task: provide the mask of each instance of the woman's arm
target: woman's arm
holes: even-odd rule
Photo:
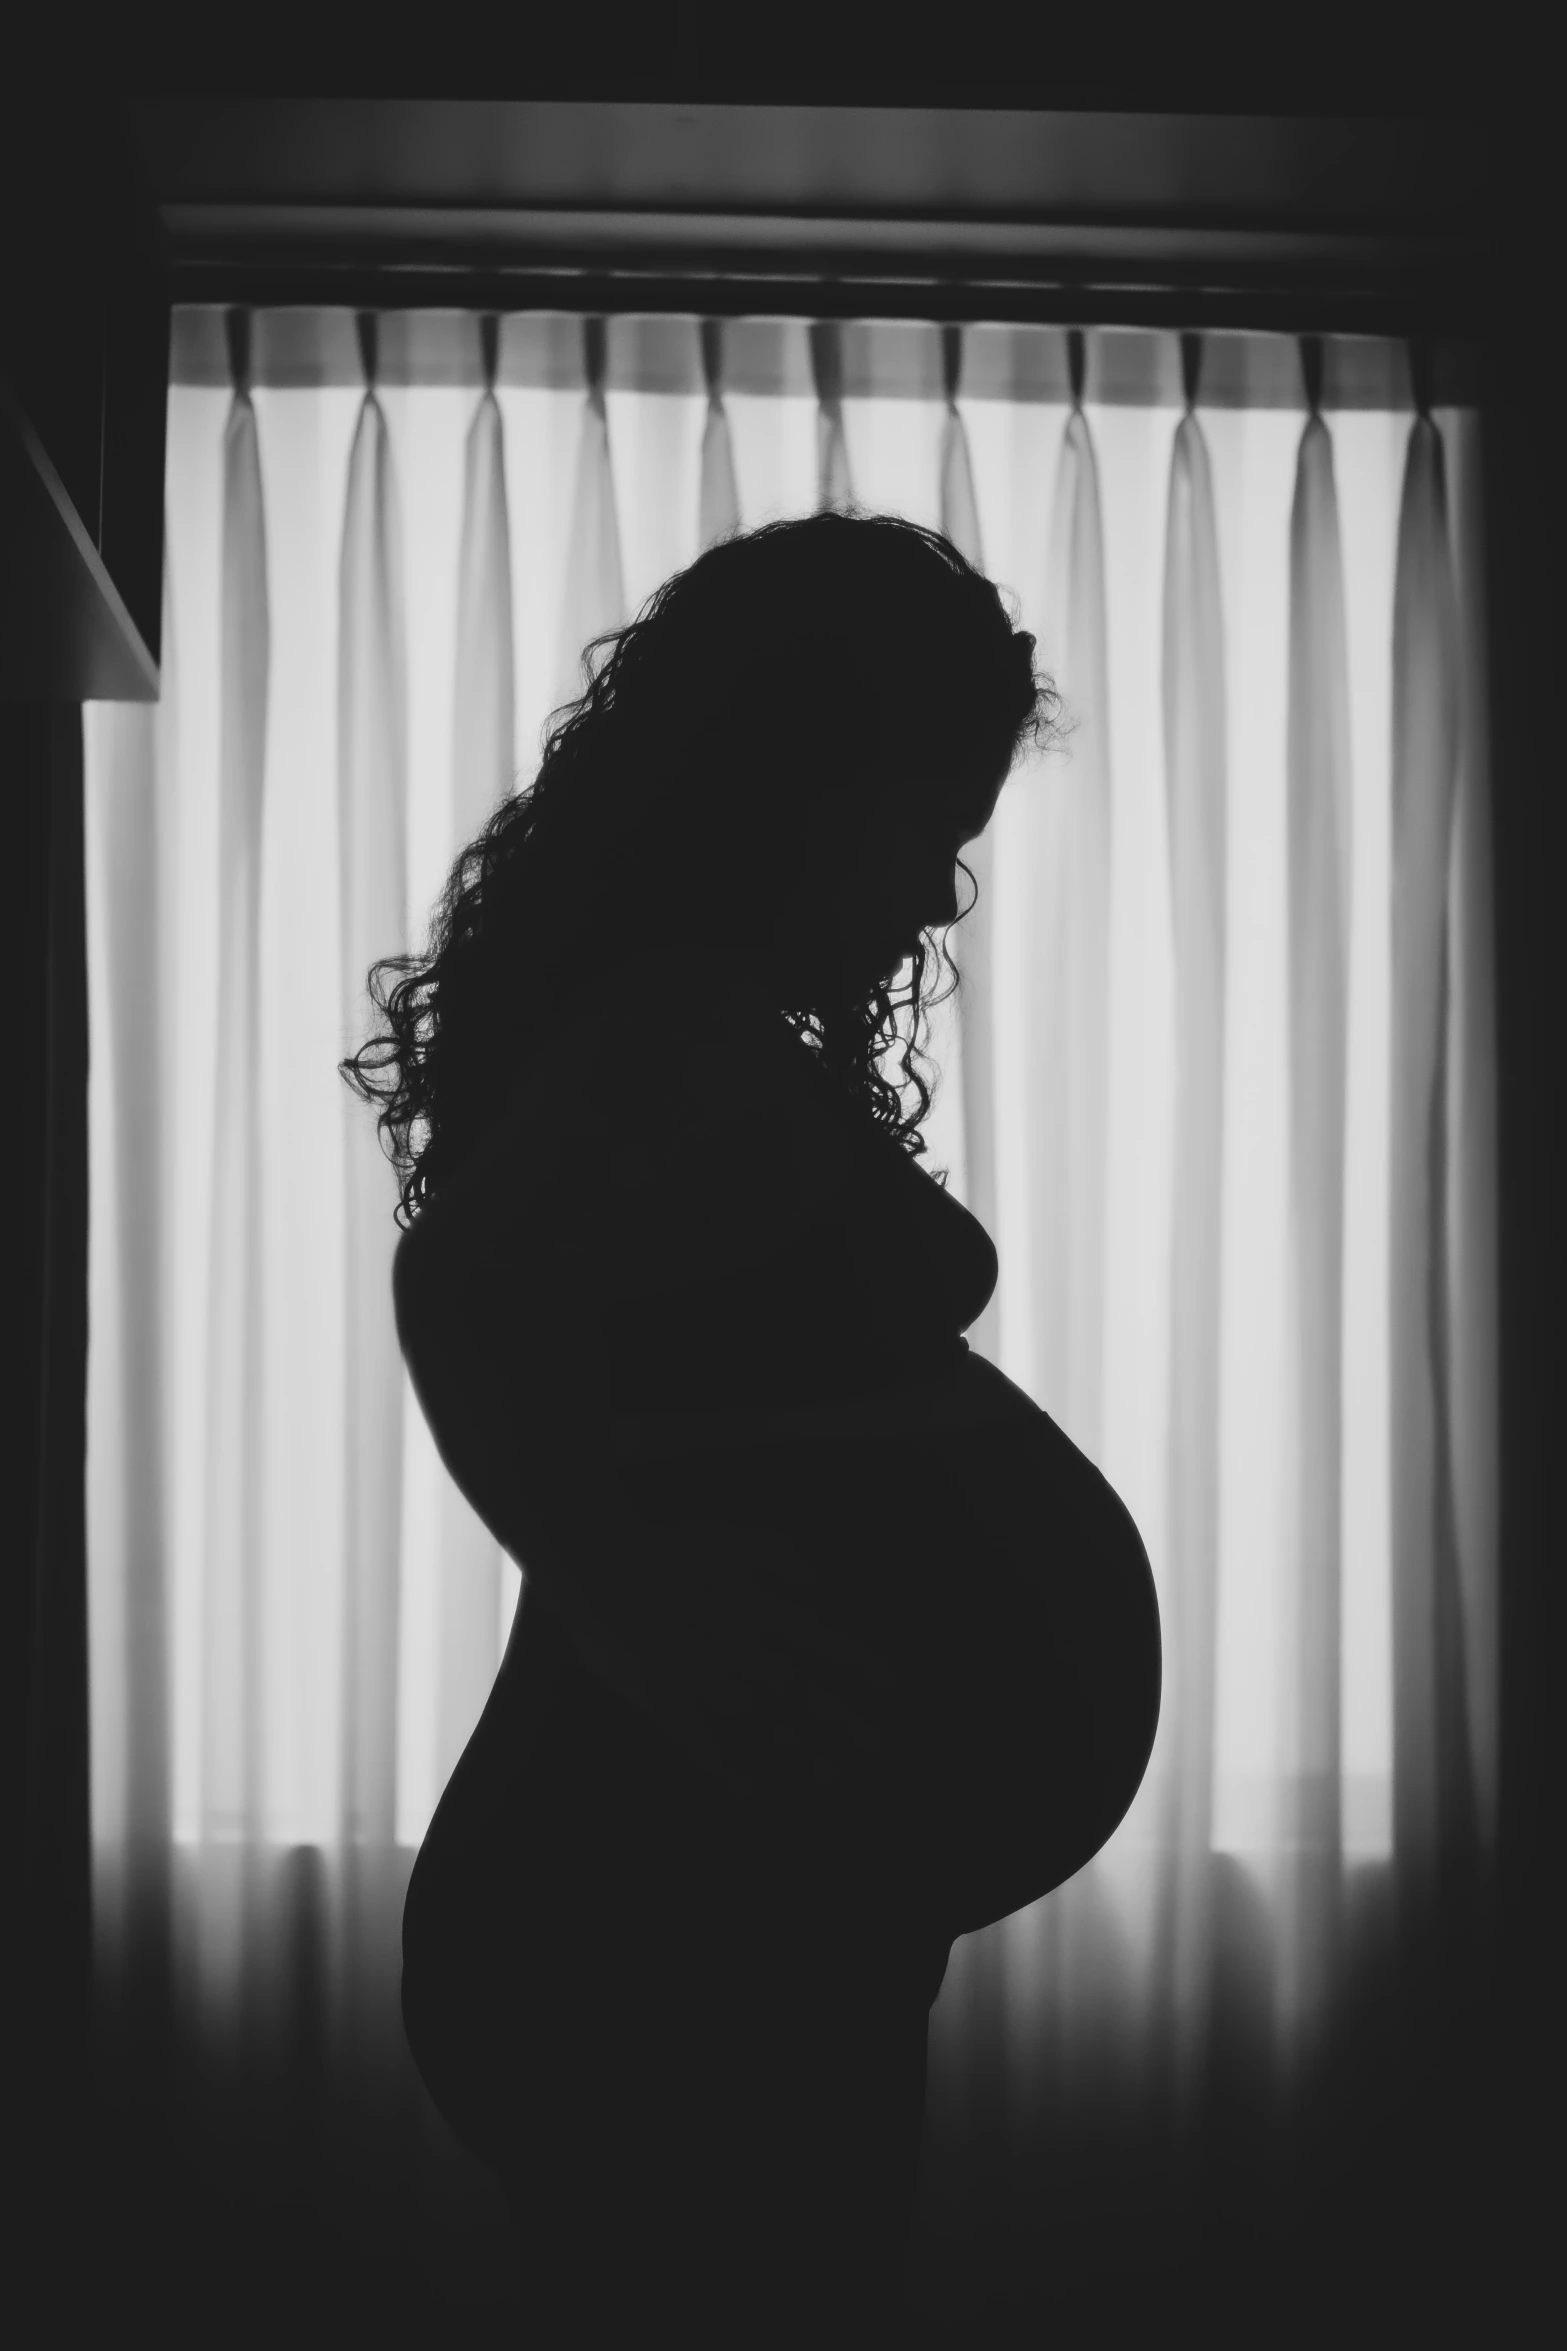
[[[733,1775],[710,1727],[716,1717],[755,1714],[757,1682],[824,1698],[823,1680],[852,1663],[850,1651],[808,1593],[809,1571],[784,1538],[765,1526],[669,1526],[648,1517],[615,1441],[607,1307],[612,1294],[678,1287],[671,1255],[686,1279],[730,1246],[748,1254],[759,1242],[753,1218],[684,1215],[652,1186],[630,1202],[610,1171],[578,1162],[564,1186],[498,1148],[483,1165],[467,1166],[399,1244],[392,1276],[398,1333],[412,1381],[444,1464],[483,1522],[536,1587],[587,1668],[724,1777]],[[824,1210],[832,1187],[785,1186],[775,1162],[771,1183],[779,1224]],[[673,1223],[685,1244],[677,1253],[663,1247]]]
[[[608,1404],[595,1284],[580,1247],[564,1232],[524,1279],[512,1255],[485,1248],[484,1220],[459,1212],[472,1203],[449,1201],[425,1213],[397,1248],[393,1269],[394,1310],[399,1339],[416,1396],[446,1470],[503,1549],[526,1572],[583,1653],[595,1646],[604,1619],[617,1613],[629,1556],[630,1503],[604,1432]]]

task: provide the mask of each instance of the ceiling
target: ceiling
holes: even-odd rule
[[[344,0],[276,0],[252,21],[143,12],[96,30],[102,88],[142,96],[479,97],[603,103],[916,107],[1075,111],[1471,119],[1516,70],[1524,42],[1467,37],[1460,52],[1429,14],[1383,0],[1319,0],[1289,15],[1236,0],[1026,11],[1010,6],[894,11],[882,0],[789,0],[765,13],[741,0],[682,0],[660,9],[596,0],[590,24],[576,11],[476,9],[465,0],[406,15],[366,12]],[[73,26],[62,52],[78,49]]]

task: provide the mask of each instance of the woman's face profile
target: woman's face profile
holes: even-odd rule
[[[892,973],[913,950],[922,930],[940,930],[959,917],[957,861],[962,850],[983,833],[991,821],[1006,780],[1006,771],[957,788],[894,789],[883,795],[867,836],[862,903],[867,930],[873,925],[892,960],[885,968]]]
[[[830,958],[840,979],[857,991],[892,978],[916,948],[922,930],[939,930],[959,916],[957,858],[990,822],[1010,769],[974,780],[904,774],[872,794],[859,837],[837,835],[785,912],[791,960],[807,961],[817,970]]]

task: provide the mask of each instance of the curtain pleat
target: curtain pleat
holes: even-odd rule
[[[854,502],[842,406],[842,377],[841,328],[837,321],[819,321],[812,324],[810,338],[813,374],[817,398],[817,510],[846,507]]]
[[[1281,1981],[1282,2023],[1290,2041],[1319,2021],[1335,1958],[1342,1857],[1340,1786],[1341,1463],[1345,1149],[1347,1128],[1349,951],[1352,869],[1349,679],[1343,572],[1332,440],[1323,418],[1314,410],[1301,433],[1290,525],[1290,628],[1287,718],[1290,1204],[1289,1402],[1294,1480],[1287,1519],[1293,1542],[1290,1570],[1284,1848],[1289,1862]]]
[[[1399,521],[1393,622],[1390,1160],[1390,1378],[1392,1527],[1394,1846],[1401,1917],[1413,1939],[1427,1931],[1431,1906],[1448,1887],[1465,1879],[1477,1853],[1478,1823],[1468,1715],[1462,1595],[1454,1497],[1447,1241],[1448,1130],[1449,906],[1459,739],[1459,633],[1449,545],[1443,442],[1434,420],[1422,412],[1409,434]]]
[[[200,1814],[202,1849],[198,1927],[202,1991],[220,2031],[235,1999],[247,2008],[254,1980],[253,1859],[261,1837],[262,1572],[265,1432],[262,1408],[261,1126],[259,1092],[261,985],[259,924],[270,653],[266,530],[257,418],[240,359],[223,444],[218,795],[218,996],[208,1284]]]
[[[477,834],[514,783],[515,733],[511,567],[503,421],[492,386],[485,389],[466,436],[459,567],[453,729],[452,855]],[[446,1784],[482,1710],[499,1665],[503,1574],[510,1573],[498,1544],[451,1479],[441,1479],[436,1766],[438,1785]]]
[[[280,2019],[319,1969],[326,1969],[324,2030],[332,2071],[359,2112],[389,2119],[406,2095],[406,2061],[399,2047],[400,1910],[408,1872],[395,1842],[406,1386],[390,1293],[397,1187],[372,1116],[344,1096],[344,1488],[339,1821],[340,1847],[328,1872],[305,1847],[278,1856],[271,1907],[273,2012]],[[358,325],[366,385],[350,449],[338,573],[337,776],[342,1037],[348,1051],[370,1032],[374,1017],[366,982],[371,963],[407,947],[408,722],[402,524],[388,420],[376,392],[376,321],[363,315]],[[316,2020],[309,1994],[302,2022]]]
[[[707,403],[700,457],[698,548],[701,552],[740,527],[740,513],[729,422],[722,398],[722,322],[711,318],[701,323],[701,347],[707,391]]]
[[[389,1849],[394,1840],[404,1380],[390,1294],[396,1184],[372,1119],[345,1106],[345,1463],[342,1825],[348,1848]],[[407,724],[401,522],[388,424],[367,366],[367,385],[351,447],[340,558],[337,722],[342,994],[345,1046],[368,1032],[374,1016],[365,981],[372,962],[406,947]]]
[[[1029,964],[1040,983],[1030,1003],[1030,1190],[1036,1233],[1030,1324],[1039,1400],[1094,1462],[1102,1462],[1107,1129],[1110,831],[1108,641],[1098,468],[1087,418],[1075,405],[1065,427],[1053,498],[1044,618],[1050,668],[1073,726],[1066,776],[1044,778],[1033,799],[1039,818],[1032,841],[1040,890]]]
[[[1208,1873],[1213,1782],[1218,1518],[1218,1392],[1223,1113],[1227,758],[1224,640],[1213,480],[1203,430],[1191,405],[1176,428],[1170,466],[1163,601],[1162,694],[1174,996],[1173,1012],[1175,1087],[1167,1458],[1168,1554],[1162,1594],[1164,1685],[1156,1762],[1165,1814],[1158,1982],[1182,2092],[1194,2081],[1203,2046],[1203,1992],[1211,1937]]]
[[[1089,1458],[1102,1466],[1109,1031],[1110,821],[1108,641],[1098,465],[1088,421],[1076,401],[1065,423],[1055,479],[1047,550],[1041,660],[1058,688],[1071,732],[1066,770],[1032,778],[1020,808],[1017,835],[1028,921],[1021,1036],[1031,1280],[1023,1317],[1030,1391]],[[1104,2074],[1101,2049],[1086,2066],[1083,2026],[1103,1990],[1103,1923],[1097,1915],[1093,1864],[1069,1884],[1004,1923],[1008,2038],[1013,2051],[1014,2113],[1032,2131],[1051,2104]]]
[[[587,391],[581,421],[556,666],[555,707],[578,698],[583,690],[582,659],[585,647],[597,634],[622,626],[627,618],[617,506],[614,489],[605,395],[606,332],[603,319],[584,320],[584,356]]]
[[[959,974],[957,1030],[962,1092],[966,1205],[994,1238],[997,1230],[997,1151],[994,1046],[994,829],[992,825],[963,852],[978,894],[953,936],[952,955]],[[968,440],[956,403],[958,356],[949,339],[949,393],[940,442],[940,530],[979,571],[984,569],[979,519]],[[999,1297],[994,1295],[967,1334],[971,1347],[991,1360],[1000,1358]]]

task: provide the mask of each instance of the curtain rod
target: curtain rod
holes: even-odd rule
[[[245,304],[336,303],[355,308],[433,308],[888,318],[1436,336],[1482,333],[1493,323],[1494,255],[1474,235],[1371,233],[1168,222],[850,217],[557,207],[524,210],[456,205],[164,202],[160,214],[172,300]]]

